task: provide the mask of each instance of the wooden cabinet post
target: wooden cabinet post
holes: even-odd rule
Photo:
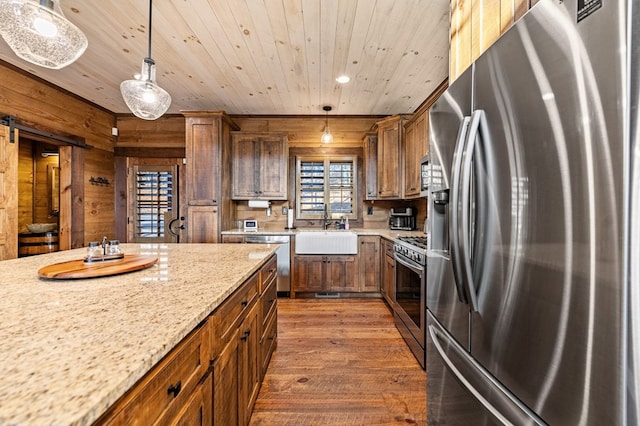
[[[365,200],[376,200],[378,195],[377,182],[378,157],[377,155],[378,145],[377,147],[378,138],[377,133],[367,133],[363,140],[365,175]]]
[[[231,193],[231,130],[238,130],[237,125],[222,111],[184,111],[186,130],[185,150],[186,154],[186,190],[188,242],[219,242],[221,228],[230,228],[233,220],[230,214],[232,210]],[[205,209],[201,206],[217,206],[217,209]],[[197,219],[196,223],[190,223],[191,219]],[[205,217],[211,213],[216,217]]]

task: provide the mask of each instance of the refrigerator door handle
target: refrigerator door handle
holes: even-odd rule
[[[493,416],[504,425],[546,425],[548,424],[519,401],[510,395],[509,391],[500,383],[489,375],[471,356],[452,339],[447,336],[440,328],[438,323],[434,322],[428,326],[429,337],[446,367],[456,378],[461,385]],[[470,374],[465,375],[456,365],[456,363],[466,370],[473,372],[472,380],[482,383],[486,394],[478,390],[467,378]],[[485,394],[502,408],[499,409],[485,397]],[[447,351],[442,345],[446,345]],[[455,361],[450,355],[454,356]]]
[[[460,248],[459,250],[463,281],[472,312],[478,312],[478,303],[471,261],[472,255],[470,243],[470,234],[471,220],[470,213],[471,207],[470,203],[471,199],[471,174],[473,165],[472,163],[475,147],[482,128],[486,129],[486,120],[484,110],[475,110],[472,114],[470,122],[467,140],[461,158],[460,184],[461,192],[461,219],[459,223],[460,234],[459,239]],[[481,135],[485,135],[484,131]]]
[[[471,117],[465,116],[462,121],[459,128],[454,153],[451,175],[450,202],[449,206],[450,212],[449,228],[450,242],[451,258],[458,297],[461,302],[469,304],[468,298],[465,292],[463,281],[463,271],[461,261],[459,222],[460,195],[461,183],[461,168],[463,152],[466,144],[469,125]]]

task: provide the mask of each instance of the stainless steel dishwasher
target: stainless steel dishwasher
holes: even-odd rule
[[[285,293],[288,297],[290,293],[290,235],[249,235],[245,234],[245,242],[248,244],[276,244],[280,246],[276,249],[277,261],[277,292],[281,295],[286,295],[281,293]]]

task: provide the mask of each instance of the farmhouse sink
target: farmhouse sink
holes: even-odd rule
[[[295,236],[295,254],[301,254],[334,255],[351,254],[357,254],[358,250],[357,240],[358,242],[357,233],[347,231],[299,231]]]

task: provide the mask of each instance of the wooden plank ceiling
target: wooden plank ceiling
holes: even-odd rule
[[[157,65],[157,83],[170,93],[173,101],[168,113],[178,113],[182,110],[224,110],[231,114],[323,115],[322,105],[332,105],[332,115],[384,115],[413,112],[448,75],[449,0],[156,0],[153,5],[152,57]],[[91,1],[83,0],[62,0],[61,5],[67,17],[85,33],[89,41],[89,48],[77,62],[61,70],[50,70],[27,63],[16,57],[4,41],[0,39],[0,59],[14,65],[116,113],[129,113],[119,93],[119,84],[139,72],[142,60],[147,54],[148,0]],[[344,86],[334,80],[340,74],[348,74],[352,81]]]

